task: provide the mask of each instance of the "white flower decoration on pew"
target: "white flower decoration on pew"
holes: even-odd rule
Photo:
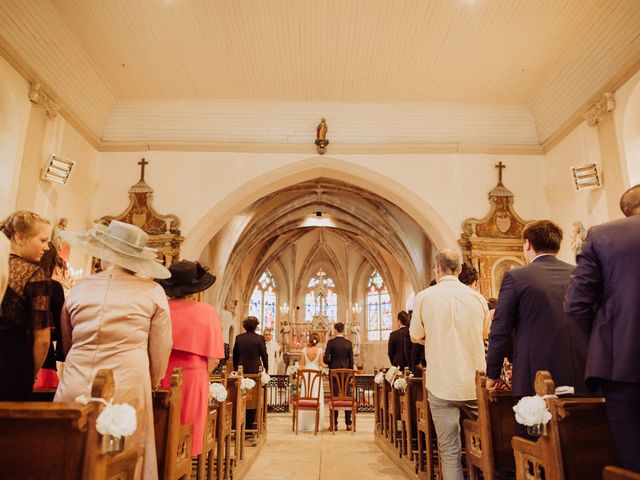
[[[264,385],[268,384],[271,379],[271,378],[264,370],[261,375],[261,383]]]
[[[209,394],[210,398],[214,399],[219,402],[225,401],[228,395],[226,388],[220,383],[212,382],[209,386]]]
[[[250,390],[255,387],[256,383],[253,379],[249,378],[245,378],[243,377],[240,382],[240,386],[241,390],[245,391],[245,392]]]
[[[121,404],[115,404],[108,402],[101,398],[88,397],[84,395],[80,395],[74,401],[84,404],[91,402],[98,402],[102,403],[106,406],[99,415],[96,422],[96,430],[101,434],[116,437],[130,436],[137,430],[137,416],[135,408],[129,404],[125,403]]]
[[[394,379],[398,371],[398,367],[392,366],[387,371],[385,378],[389,384],[393,385]]]
[[[521,399],[513,409],[515,413],[515,417],[517,422],[523,425],[528,426],[542,425],[546,424],[551,420],[552,416],[548,409],[544,398],[536,395],[537,396],[526,396]]]
[[[400,390],[404,392],[407,386],[407,381],[404,377],[400,377],[394,381],[393,386],[395,389]]]
[[[374,378],[374,382],[379,385],[384,381],[384,375],[382,371],[379,371]]]

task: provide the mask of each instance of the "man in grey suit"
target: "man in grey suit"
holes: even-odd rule
[[[640,347],[640,185],[636,185],[623,194],[620,204],[623,212],[628,218],[603,224],[590,229],[577,260],[577,265],[566,297],[565,310],[568,317],[575,321],[589,343],[586,370],[587,387],[594,388],[600,387],[606,399],[607,416],[610,423],[622,467],[640,473],[640,361],[638,354]]]
[[[323,359],[324,363],[331,369],[353,369],[353,349],[352,342],[344,337],[344,323],[338,321],[334,326],[336,333],[336,337],[328,341],[326,350]],[[351,430],[351,411],[345,411],[345,421],[347,430]],[[334,426],[337,431],[338,424],[338,410],[334,411]]]
[[[562,238],[562,230],[549,220],[540,220],[526,225],[523,234],[523,253],[529,264],[506,272],[502,282],[494,319],[490,328],[487,364],[487,389],[497,388],[504,357],[509,353],[512,341],[514,345],[513,362],[513,396],[516,401],[523,396],[535,395],[534,382],[537,370],[549,370],[557,385],[575,386],[576,393],[587,393],[584,384],[584,373],[586,358],[586,343],[575,323],[567,319],[563,310],[563,300],[574,267],[556,258]],[[516,432],[524,437],[524,429],[518,425]]]

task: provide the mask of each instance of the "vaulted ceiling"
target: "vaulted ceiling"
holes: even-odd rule
[[[346,183],[320,178],[313,181],[296,184],[261,199],[240,215],[247,220],[243,228],[236,231],[234,238],[228,240],[235,243],[226,262],[218,295],[223,299],[242,268],[246,272],[242,289],[245,296],[249,295],[262,272],[291,253],[292,246],[304,243],[309,247],[297,251],[298,258],[282,269],[295,276],[290,283],[294,294],[306,285],[308,270],[320,261],[329,264],[342,291],[348,292],[351,275],[346,271],[349,263],[343,252],[336,253],[330,244],[347,245],[381,273],[388,283],[392,292],[397,292],[398,275],[391,272],[398,265],[416,292],[425,287],[429,280],[430,241],[408,215],[390,202],[373,193]],[[319,227],[312,223],[320,218],[330,224],[326,227]],[[323,217],[315,216],[320,211]]]
[[[634,0],[339,0],[316,1],[284,0],[108,0],[0,0],[0,52],[28,78],[41,82],[61,104],[65,113],[89,136],[100,141],[115,106],[126,100],[189,100],[365,102],[370,103],[458,103],[526,106],[533,114],[540,142],[544,142],[599,94],[627,79],[640,65],[640,1]],[[181,113],[171,105],[177,122]]]

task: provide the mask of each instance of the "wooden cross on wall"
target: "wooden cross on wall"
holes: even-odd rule
[[[137,164],[141,166],[141,175],[140,180],[143,181],[144,181],[145,166],[149,164],[150,163],[146,161],[145,158],[141,158],[143,159],[139,162]]]
[[[495,168],[499,169],[499,184],[502,184],[502,181],[503,169],[507,168],[506,165],[505,166],[501,160],[499,163],[495,165]]]

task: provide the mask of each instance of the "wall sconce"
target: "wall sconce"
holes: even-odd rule
[[[50,181],[61,184],[65,184],[67,181],[73,166],[76,162],[57,155],[52,155],[49,159],[47,163],[43,168],[41,174],[41,179]]]
[[[290,309],[289,305],[285,302],[284,304],[279,307],[280,312],[284,314],[286,314],[288,313]]]
[[[352,307],[351,306],[352,312],[353,314],[357,314],[361,312],[362,310],[362,308],[358,302],[354,303]]]
[[[593,163],[571,167],[573,177],[576,191],[586,190],[599,188],[602,186],[599,172],[596,164]]]

